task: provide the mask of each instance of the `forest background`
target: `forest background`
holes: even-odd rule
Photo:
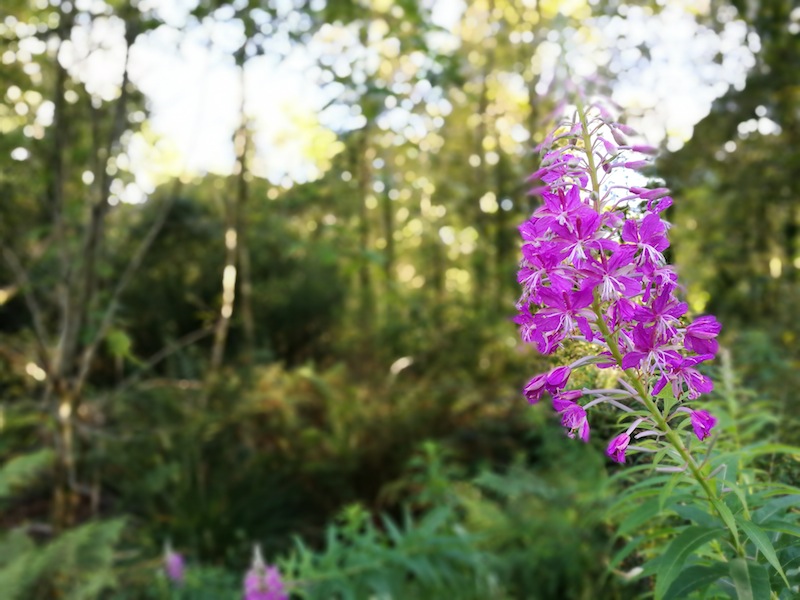
[[[483,536],[480,548],[497,598],[627,596],[626,565],[612,560],[620,545],[603,512],[614,494],[616,467],[604,462],[602,434],[584,446],[564,437],[547,409],[528,407],[520,388],[551,362],[519,342],[514,324],[519,225],[538,204],[525,180],[539,163],[534,147],[551,127],[553,111],[572,89],[593,90],[617,102],[631,125],[663,150],[650,175],[673,189],[670,259],[677,264],[693,314],[714,313],[722,324],[729,387],[768,424],[757,435],[798,445],[800,258],[800,10],[789,0],[714,2],[328,0],[216,1],[3,0],[0,9],[0,427],[0,583],[21,597],[169,597],[159,560],[166,540],[186,557],[198,587],[180,591],[192,598],[234,595],[255,542],[288,572],[298,568],[296,539],[323,555],[343,535],[350,549],[403,521],[417,548],[433,548],[443,532],[426,521],[442,505],[453,508],[444,521]],[[419,566],[401,561],[350,566],[339,556],[319,578],[345,581],[358,569],[375,571],[376,587],[423,578]],[[786,456],[770,466],[777,478],[797,484],[797,460]],[[458,559],[440,565],[433,551],[430,567],[458,578]]]

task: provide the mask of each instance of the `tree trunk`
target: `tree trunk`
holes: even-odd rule
[[[246,111],[245,74],[244,53],[241,52],[238,59],[240,70],[242,95],[240,113],[240,130],[237,142],[237,167],[238,171],[237,200],[237,239],[239,256],[240,304],[245,345],[244,359],[247,364],[252,363],[256,342],[256,329],[252,305],[252,281],[250,255],[248,241],[248,208],[249,190],[248,179],[250,175],[248,161],[248,155],[250,151],[250,137]]]
[[[57,456],[53,511],[53,520],[56,531],[74,524],[76,510],[79,504],[74,427],[74,415],[80,403],[82,390],[89,371],[80,365],[81,339],[97,299],[97,264],[104,237],[105,218],[110,208],[109,200],[111,177],[106,171],[106,163],[117,148],[126,123],[129,78],[128,67],[129,50],[135,38],[135,32],[130,21],[126,21],[124,66],[120,94],[114,107],[112,121],[105,141],[96,135],[94,154],[98,193],[90,208],[77,262],[79,267],[74,273],[69,258],[68,236],[63,218],[64,195],[63,191],[66,132],[63,97],[67,74],[57,60],[54,108],[54,140],[51,165],[54,170],[52,188],[53,219],[60,258],[61,333],[46,396],[57,421],[55,445]],[[69,30],[63,30],[59,39],[66,39]],[[69,16],[62,11],[63,23]]]
[[[227,337],[234,306],[237,271],[237,253],[238,237],[237,226],[238,217],[237,213],[238,201],[225,198],[226,223],[225,238],[225,262],[222,279],[222,303],[218,320],[216,325],[210,365],[210,375],[216,374],[223,362]]]
[[[360,248],[360,261],[358,274],[360,293],[360,301],[359,320],[363,332],[371,332],[373,324],[374,304],[374,294],[372,286],[370,250],[370,238],[369,215],[366,204],[371,180],[371,168],[369,155],[369,123],[361,133],[361,140],[357,147],[355,159],[355,169],[357,180],[358,225]]]

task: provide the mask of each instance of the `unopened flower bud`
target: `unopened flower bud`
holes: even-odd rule
[[[626,451],[630,442],[630,437],[627,433],[623,433],[612,439],[607,448],[606,453],[607,455],[620,464],[625,463],[626,457]]]
[[[701,441],[710,435],[711,430],[715,425],[717,421],[715,417],[705,410],[696,410],[691,412],[690,417],[692,426],[697,437]]]

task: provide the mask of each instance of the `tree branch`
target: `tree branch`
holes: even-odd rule
[[[109,394],[109,398],[127,389],[137,382],[140,377],[172,354],[214,333],[215,329],[215,323],[201,329],[191,332],[167,345],[155,354],[150,357],[137,371],[126,378]]]
[[[78,351],[80,333],[86,323],[95,293],[96,262],[99,248],[102,241],[105,217],[110,208],[109,200],[111,177],[104,167],[118,143],[124,129],[128,95],[130,49],[135,37],[131,22],[126,20],[126,45],[120,95],[116,103],[114,115],[106,146],[96,151],[103,154],[103,159],[98,166],[100,178],[100,192],[99,197],[92,207],[82,246],[83,267],[74,305],[75,312],[68,321],[69,328],[62,347],[61,368],[62,374],[68,377],[74,366]],[[74,387],[80,387],[83,382],[80,373]],[[84,368],[80,365],[79,374]]]
[[[2,243],[2,252],[4,260],[13,273],[18,286],[22,293],[31,316],[37,344],[37,350],[45,372],[49,377],[51,373],[50,357],[47,348],[48,337],[44,325],[43,313],[35,296],[27,272],[12,249]]]
[[[86,348],[82,355],[80,369],[76,385],[77,394],[82,389],[89,371],[93,359],[100,344],[105,338],[112,323],[118,307],[120,297],[141,265],[144,258],[163,227],[180,188],[179,180],[176,180],[175,189],[171,195],[163,201],[160,211],[144,238],[141,242],[116,285],[93,339]]]

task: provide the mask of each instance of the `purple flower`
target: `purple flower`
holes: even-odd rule
[[[637,250],[632,246],[617,246],[610,258],[604,253],[600,253],[597,259],[592,259],[579,271],[587,277],[583,283],[584,289],[589,289],[599,288],[600,300],[605,301],[611,301],[622,297],[629,298],[639,295],[641,291],[641,283],[633,277],[633,256]]]
[[[630,442],[630,436],[626,432],[613,438],[607,447],[606,454],[616,462],[621,464],[626,462],[626,451]]]
[[[601,136],[599,136],[598,139],[603,145],[607,153],[612,155],[616,155],[619,151],[619,147]]]
[[[563,366],[555,368],[548,373],[546,377],[546,386],[551,393],[563,389],[566,385],[571,374],[571,368],[567,366]]]
[[[591,290],[584,290],[572,293],[566,291],[559,294],[547,288],[542,290],[540,294],[545,307],[533,316],[536,329],[538,350],[544,354],[552,353],[565,338],[572,333],[576,327],[590,340],[593,335],[588,320],[594,317],[594,313],[588,308],[593,303],[593,295]]]
[[[244,580],[244,600],[288,600],[289,596],[281,579],[279,571],[275,566],[266,566],[261,555],[260,548],[256,547],[254,550],[254,556],[251,568],[247,573]]]
[[[623,357],[622,364],[622,369],[641,368],[647,372],[652,372],[657,367],[664,369],[668,365],[673,364],[676,360],[680,360],[680,354],[669,346],[667,338],[658,332],[655,326],[647,327],[641,323],[637,323],[631,332],[629,337],[633,346],[633,350],[626,352]]]
[[[697,437],[701,441],[710,435],[711,429],[715,426],[717,419],[705,410],[696,410],[691,412],[690,417],[692,426]]]
[[[715,339],[721,330],[721,325],[712,315],[700,316],[691,324],[687,326],[684,339],[684,343],[686,348],[699,354],[708,354],[715,355],[718,349],[718,343]]]
[[[522,306],[519,313],[513,318],[514,323],[519,324],[520,336],[523,341],[527,343],[536,343],[536,338],[535,331],[536,327],[528,306]]]
[[[542,167],[537,171],[527,178],[528,181],[539,179],[549,184],[554,184],[561,180],[571,176],[576,176],[581,186],[585,187],[588,181],[588,176],[586,172],[585,165],[576,157],[567,153],[561,154],[561,151],[552,151],[545,155],[542,161]],[[542,190],[551,190],[553,186],[547,186]],[[552,136],[548,136],[552,143]],[[532,191],[536,193],[537,189]]]
[[[597,239],[596,234],[602,222],[602,217],[592,209],[585,205],[580,208],[574,222],[571,226],[555,224],[553,229],[557,236],[556,241],[560,243],[560,247],[567,255],[567,261],[576,266],[580,266],[587,258],[587,252],[594,250],[601,250],[608,245],[608,241]]]
[[[185,577],[185,565],[183,557],[179,554],[172,551],[168,544],[164,555],[164,568],[168,579],[177,585],[182,585]]]
[[[578,390],[571,390],[553,395],[553,406],[555,410],[561,414],[561,423],[567,430],[567,434],[570,438],[574,438],[577,433],[582,441],[587,442],[590,434],[590,428],[585,410],[575,402],[583,393]]]
[[[523,285],[524,292],[521,300],[523,304],[529,299],[537,303],[541,302],[539,291],[544,287],[544,281],[548,282],[554,291],[572,291],[575,282],[571,279],[570,273],[561,265],[563,254],[552,242],[536,242],[523,244],[522,251],[524,260],[517,277],[519,283]]]
[[[710,393],[713,389],[713,381],[708,377],[702,374],[694,367],[700,363],[713,359],[713,355],[709,354],[683,358],[678,354],[670,357],[663,368],[663,374],[656,383],[652,393],[656,395],[664,388],[667,382],[671,382],[674,397],[678,398],[683,394],[685,385],[688,398],[695,399],[704,393]]]
[[[677,286],[677,275],[673,267],[669,265],[655,268],[647,274],[645,293],[643,296],[643,302],[649,302],[654,294],[660,294],[665,293],[672,294]]]
[[[654,188],[631,187],[629,192],[643,199],[649,201],[669,195],[669,189],[664,187]]]
[[[653,297],[649,303],[643,306],[639,306],[635,308],[633,318],[643,324],[653,324],[658,335],[674,336],[676,332],[676,328],[680,323],[680,317],[686,313],[688,306],[685,302],[680,302],[670,293],[663,291]]]
[[[631,169],[639,169],[648,166],[652,163],[646,160],[638,160],[636,161],[629,161],[624,163],[624,167]]]
[[[567,434],[570,438],[574,438],[577,432],[581,440],[585,442],[589,441],[590,429],[585,410],[578,404],[572,402],[562,413],[562,417],[561,424],[568,430]]]
[[[673,202],[673,198],[667,196],[659,199],[652,199],[648,200],[647,205],[647,210],[653,213],[659,214],[668,208],[672,206]]]
[[[568,390],[570,391],[565,391],[552,395],[552,401],[553,407],[556,412],[561,413],[568,409],[571,405],[575,404],[576,400],[582,396],[582,392],[579,390]]]
[[[560,189],[554,194],[545,192],[542,196],[545,204],[533,213],[537,218],[533,225],[533,229],[537,236],[540,236],[548,231],[556,224],[565,227],[570,231],[574,230],[576,219],[580,217],[582,210],[588,208],[581,202],[578,187],[573,186],[566,191]]]
[[[638,168],[651,163],[628,154],[655,154],[656,148],[627,141],[626,136],[636,134],[627,126],[617,123],[607,110],[595,104],[587,110],[579,106],[571,124],[547,136],[538,149],[545,153],[539,170],[530,177],[545,184],[531,192],[540,195],[543,203],[519,228],[522,239],[522,258],[517,278],[523,289],[517,305],[519,313],[515,318],[523,341],[535,344],[540,353],[552,354],[567,340],[590,342],[595,348],[591,354],[531,379],[523,390],[528,401],[536,404],[546,392],[552,395],[553,405],[570,437],[589,438],[588,409],[602,402],[628,412],[638,394],[626,379],[635,374],[656,395],[669,384],[676,401],[693,399],[714,389],[711,380],[697,370],[697,364],[714,357],[720,325],[712,316],[701,317],[691,325],[686,323],[687,304],[679,298],[680,288],[674,268],[666,263],[663,253],[669,246],[667,234],[670,225],[659,216],[673,203],[667,188],[645,188],[625,185],[616,175],[618,167]],[[592,364],[599,368],[622,367],[622,389],[566,390],[572,370]],[[606,452],[617,462],[624,462],[633,428],[613,439]],[[702,440],[713,425],[698,412],[696,430]],[[581,405],[576,402],[583,395],[596,397]],[[590,172],[589,163],[597,166],[595,173]]]
[[[642,251],[637,260],[638,265],[644,268],[645,272],[651,272],[655,267],[663,266],[665,262],[662,252],[670,245],[666,235],[666,228],[663,221],[659,218],[657,214],[649,213],[640,221],[630,219],[623,226],[621,236],[623,241],[634,244]]]
[[[658,153],[658,148],[648,145],[634,145],[630,147],[630,150],[643,154],[654,155]]]
[[[537,404],[546,390],[545,386],[546,382],[546,374],[541,374],[532,378],[524,388],[524,394],[530,404]]]
[[[524,393],[530,404],[536,404],[541,398],[545,391],[555,394],[564,388],[568,382],[571,372],[570,367],[564,366],[555,368],[546,374],[538,375],[532,378],[524,388]]]

